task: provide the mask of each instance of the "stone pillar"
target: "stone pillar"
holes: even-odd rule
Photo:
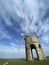
[[[43,60],[47,58],[45,57],[41,46],[40,48],[39,45],[42,46],[39,44],[37,48],[36,49],[36,50],[38,57],[39,60]]]
[[[31,47],[30,46],[26,46],[26,60],[30,60],[31,62],[32,58],[32,54]]]

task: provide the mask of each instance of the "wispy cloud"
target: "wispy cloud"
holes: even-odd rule
[[[10,40],[11,40],[10,36],[8,35],[9,34],[2,31],[0,31],[1,36],[1,40],[2,38],[6,38]]]
[[[21,57],[23,58],[25,57],[25,49],[24,48],[20,48],[20,51],[18,52],[18,47],[13,47],[14,46],[14,44],[12,46],[9,46],[7,47],[8,46],[0,45],[0,58],[20,58]],[[22,54],[23,56],[21,56]],[[3,54],[5,54],[3,55]],[[23,53],[23,54],[22,53]]]
[[[49,15],[48,10],[49,12],[49,0],[35,0],[37,1],[33,0],[4,0],[4,3],[3,0],[0,0],[0,32],[1,36],[0,34],[0,40],[4,38],[8,38],[6,39],[10,40],[10,43],[9,43],[12,47],[13,50],[13,47],[18,47],[17,44],[19,44],[21,39],[21,37],[20,37],[22,32],[23,34],[26,29],[28,25],[32,18],[32,23],[31,24],[28,32],[30,33],[28,34],[36,34],[39,38],[41,43],[42,42],[46,42],[48,45],[49,39]],[[14,48],[13,52],[15,50]],[[48,15],[46,14],[48,13]]]

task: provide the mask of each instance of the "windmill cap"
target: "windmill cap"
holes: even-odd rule
[[[25,35],[25,37],[37,37],[37,35]]]

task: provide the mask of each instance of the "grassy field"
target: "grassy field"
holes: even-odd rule
[[[49,60],[39,61],[32,61],[34,62],[30,61],[20,60],[0,60],[0,65],[4,65],[7,61],[9,63],[5,65],[49,65]]]

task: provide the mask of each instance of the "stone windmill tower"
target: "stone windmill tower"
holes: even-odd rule
[[[24,40],[25,40],[25,44],[26,56],[26,60],[33,61],[31,60],[35,60],[33,58],[32,49],[35,49],[37,56],[38,61],[39,60],[43,60],[47,58],[45,57],[41,46],[39,43],[38,38],[36,35],[32,35],[28,34],[30,35],[26,34],[28,31],[30,27],[31,21],[33,20],[31,20],[26,29],[24,37],[25,37]]]
[[[33,60],[32,49],[35,49],[37,56],[38,60],[44,60],[45,58],[45,56],[44,56],[42,48],[40,44],[39,43],[37,36],[33,35],[26,35],[25,37],[25,41],[26,45],[25,43],[26,55],[26,60],[32,61]]]

